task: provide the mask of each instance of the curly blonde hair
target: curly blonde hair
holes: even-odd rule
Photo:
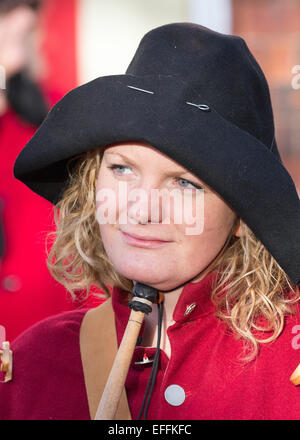
[[[243,233],[241,237],[232,236],[225,251],[211,269],[217,273],[212,287],[211,298],[216,307],[216,315],[234,331],[236,337],[243,338],[247,354],[243,359],[248,360],[255,358],[259,350],[259,344],[274,341],[283,329],[285,315],[295,313],[291,306],[299,300],[300,288],[294,285],[276,261],[245,223],[242,223]],[[103,298],[110,297],[110,287],[115,286],[131,293],[133,282],[118,273],[108,258],[102,242],[98,223],[96,219],[96,183],[104,150],[103,148],[97,148],[72,158],[69,162],[69,184],[61,199],[54,207],[54,216],[56,231],[48,233],[46,242],[52,240],[51,249],[47,256],[47,265],[52,276],[66,287],[73,297],[88,297],[93,284],[104,291]],[[259,338],[259,332],[273,332],[266,338]]]

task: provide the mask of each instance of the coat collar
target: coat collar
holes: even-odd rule
[[[173,316],[174,321],[183,323],[197,319],[207,314],[213,313],[215,311],[215,307],[211,300],[212,284],[217,273],[211,272],[198,282],[194,283],[191,282],[185,285],[174,309]],[[112,291],[112,303],[115,315],[117,326],[122,329],[126,327],[129,317],[131,311],[128,306],[131,294],[115,286]],[[144,321],[141,330],[143,333],[144,325]]]

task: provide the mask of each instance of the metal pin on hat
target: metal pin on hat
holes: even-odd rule
[[[127,87],[132,89],[140,91],[151,94],[155,94],[154,93],[153,91],[150,91],[136,87],[129,85],[127,85]]]
[[[185,103],[196,107],[203,111],[211,111],[210,107],[208,105],[204,104],[197,104],[189,102],[187,102]]]

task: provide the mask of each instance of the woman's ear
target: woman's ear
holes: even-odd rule
[[[241,221],[241,218],[239,218],[233,235],[237,237],[240,237],[244,235],[244,232],[243,227],[244,223],[242,219]]]

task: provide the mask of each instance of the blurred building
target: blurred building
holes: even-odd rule
[[[300,196],[300,4],[299,0],[287,0],[283,1],[265,0],[232,0],[233,22],[233,33],[240,35],[247,41],[248,46],[255,56],[262,67],[269,83],[274,112],[277,143],[285,165],[294,179]]]

